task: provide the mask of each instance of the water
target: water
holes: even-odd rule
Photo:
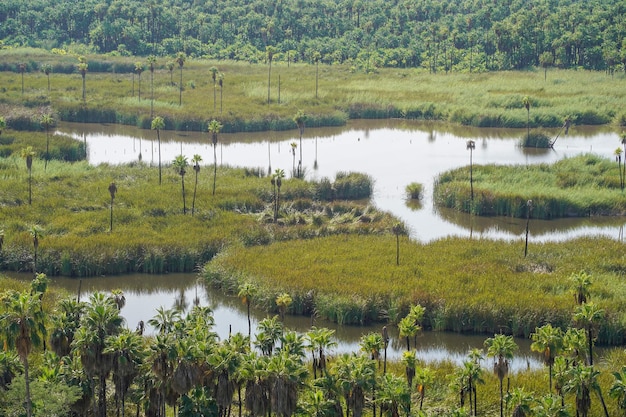
[[[126,304],[121,311],[128,327],[134,329],[140,320],[146,323],[145,330],[146,334],[154,334],[155,330],[147,324],[148,320],[155,316],[157,308],[183,308],[189,311],[197,297],[200,306],[208,306],[213,310],[215,321],[214,330],[222,340],[227,338],[230,333],[248,334],[246,306],[236,297],[228,297],[199,283],[195,274],[179,274],[157,275],[133,274],[131,275],[91,278],[81,280],[59,277],[51,278],[51,286],[62,288],[73,294],[78,294],[79,286],[81,301],[88,301],[89,295],[96,291],[109,292],[114,289],[121,289],[126,299]],[[444,360],[459,364],[466,360],[470,348],[483,348],[485,339],[491,335],[465,335],[446,332],[423,332],[418,336],[416,353],[418,358],[428,363],[440,362]],[[359,351],[359,342],[362,335],[371,332],[381,332],[382,324],[367,326],[339,326],[333,323],[321,321],[313,323],[319,327],[325,327],[335,330],[335,339],[337,346],[331,350],[331,354],[355,352]],[[512,369],[516,371],[541,367],[540,357],[530,351],[530,340],[515,339],[520,348],[512,363]],[[389,360],[399,360],[406,347],[405,339],[398,339],[397,329],[390,326],[389,331],[391,339],[387,354]],[[311,327],[311,317],[286,316],[285,326],[289,329],[304,333]],[[259,321],[267,317],[265,312],[251,309],[251,318],[253,333]],[[11,273],[7,275],[24,280],[30,280],[32,275]]]
[[[473,152],[473,164],[528,164],[551,163],[564,158],[590,152],[609,158],[620,144],[619,134],[606,128],[572,128],[567,136],[560,136],[553,150],[522,149],[516,143],[527,130],[503,129],[477,129],[399,120],[369,121],[350,121],[346,127],[306,129],[302,142],[303,164],[307,178],[315,180],[325,177],[333,179],[338,171],[355,171],[369,174],[375,181],[371,202],[381,210],[389,211],[406,223],[413,239],[427,242],[448,236],[475,237],[503,239],[524,239],[525,220],[506,217],[478,217],[434,207],[432,200],[433,183],[437,176],[444,171],[469,164],[469,152],[466,148],[467,139],[475,140],[476,148]],[[137,161],[141,151],[143,162],[158,165],[158,146],[156,132],[118,125],[62,124],[57,131],[87,142],[89,161],[93,164],[108,163],[113,164]],[[299,134],[295,131],[220,134],[217,152],[218,164],[269,169],[281,168],[290,173],[293,165],[290,142],[297,142],[296,163],[300,152]],[[572,219],[532,220],[530,241],[560,241],[587,235],[603,235],[618,239],[626,221],[623,217],[594,217]],[[213,165],[213,151],[208,133],[163,131],[161,135],[161,160],[167,164],[181,153],[190,159],[195,154],[201,155],[205,164]],[[405,187],[414,181],[424,184],[424,200],[416,205],[405,198]]]

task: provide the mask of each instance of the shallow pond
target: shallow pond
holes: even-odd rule
[[[516,144],[527,130],[501,129],[479,129],[401,120],[360,120],[350,122],[345,127],[307,128],[302,141],[302,159],[307,178],[318,179],[323,177],[334,178],[338,171],[355,171],[369,174],[375,180],[372,204],[401,218],[409,228],[411,237],[425,242],[448,236],[465,236],[512,239],[524,238],[525,220],[506,217],[478,217],[434,207],[432,201],[433,182],[441,172],[470,164],[466,142],[469,138],[476,142],[473,158],[473,164],[527,164],[548,163],[587,152],[609,157],[620,144],[619,134],[608,128],[573,127],[567,135],[560,135],[553,150],[522,149]],[[139,160],[140,153],[144,162],[158,165],[158,145],[155,132],[117,125],[64,124],[57,131],[87,142],[88,159],[92,164],[107,163],[125,163]],[[281,168],[290,173],[294,163],[290,143],[297,143],[296,164],[300,153],[299,134],[295,131],[220,134],[217,155],[218,164],[269,169]],[[617,239],[621,235],[626,219],[621,216],[548,220],[531,220],[530,240],[564,240],[583,235],[606,235]],[[163,131],[161,135],[161,160],[167,164],[181,153],[190,159],[195,154],[201,155],[205,164],[213,164],[213,151],[208,133]],[[424,198],[419,205],[406,200],[405,187],[414,181],[424,184]],[[559,130],[550,131],[555,138]]]

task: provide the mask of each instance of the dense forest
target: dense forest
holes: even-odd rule
[[[183,50],[189,56],[257,62],[266,59],[269,50],[274,60],[334,63],[348,63],[358,70],[368,71],[380,67],[420,67],[433,72],[453,71],[466,72],[521,69],[535,66],[605,70],[609,72],[626,67],[626,3],[620,0],[280,0],[272,2],[259,0],[192,1],[188,0],[44,0],[3,0],[0,4],[0,41],[6,46],[34,46],[48,49],[61,48],[75,51],[127,55],[173,55]]]

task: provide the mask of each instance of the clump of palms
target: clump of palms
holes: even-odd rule
[[[188,162],[187,158],[182,155],[178,155],[172,162],[172,166],[177,174],[181,175],[181,186],[182,190],[183,208],[183,214],[186,214],[186,206],[185,189],[184,178],[188,166]]]

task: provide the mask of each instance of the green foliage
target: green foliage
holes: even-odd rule
[[[551,165],[543,164],[528,166],[501,166],[495,165],[473,166],[474,199],[470,200],[469,167],[463,167],[442,173],[435,182],[434,193],[434,200],[437,205],[479,215],[499,215],[527,218],[527,201],[532,199],[533,205],[531,218],[547,219],[564,217],[598,215],[620,215],[626,212],[626,198],[621,191],[618,173],[613,161],[594,155],[583,155],[561,160]]]
[[[208,283],[228,293],[235,293],[240,283],[251,282],[257,286],[258,294],[254,301],[259,308],[272,309],[271,301],[280,292],[290,292],[295,305],[304,304],[311,291],[315,292],[312,308],[323,318],[346,324],[385,320],[386,312],[400,309],[399,317],[407,315],[410,305],[419,304],[425,308],[423,328],[464,332],[498,332],[505,329],[515,335],[527,337],[544,323],[550,323],[555,327],[566,328],[571,321],[575,301],[571,294],[570,276],[583,268],[594,271],[598,288],[611,287],[614,291],[593,291],[593,300],[606,312],[598,327],[599,343],[622,343],[626,331],[621,313],[626,293],[619,274],[611,270],[611,265],[621,262],[620,243],[607,239],[580,239],[569,242],[537,244],[529,258],[523,258],[523,248],[518,242],[480,241],[452,238],[425,244],[411,242],[404,245],[402,265],[395,265],[395,238],[392,234],[383,236],[331,236],[303,241],[277,242],[263,246],[233,248],[217,257],[204,267],[203,275]],[[282,263],[276,263],[272,254],[280,253]],[[285,270],[284,264],[293,266]]]
[[[532,132],[526,136],[526,134],[520,139],[519,146],[525,148],[544,148],[544,149],[552,147],[552,142],[549,136],[544,133],[540,132]]]
[[[421,183],[417,183],[413,182],[406,186],[405,189],[406,194],[409,199],[419,200],[422,199],[423,195],[423,186]]]
[[[55,416],[68,415],[71,409],[71,405],[79,399],[81,395],[81,389],[77,386],[69,386],[62,381],[47,381],[33,380],[30,385],[33,415],[38,416]],[[23,378],[16,378],[7,391],[0,390],[0,413],[3,415],[10,415],[21,416],[26,415],[24,404],[25,386]]]

